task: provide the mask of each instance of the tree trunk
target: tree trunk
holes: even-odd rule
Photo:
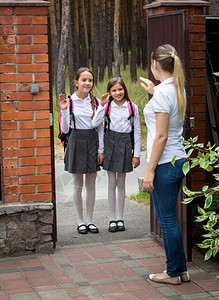
[[[57,74],[58,58],[59,52],[58,54],[59,44],[59,36],[58,32],[56,15],[55,10],[55,5],[54,0],[51,1],[51,5],[49,8],[50,23],[51,33],[51,43],[52,65],[52,71],[53,69],[52,76],[52,81],[53,83],[56,83]],[[57,98],[57,85],[55,84],[56,96]]]
[[[137,62],[136,52],[137,34],[136,17],[136,0],[132,0],[132,6],[131,23],[131,60],[130,67],[131,77],[132,81],[136,82],[137,80],[136,62]]]
[[[94,50],[93,54],[94,60],[93,70],[94,76],[94,82],[96,86],[97,84],[98,73],[99,59],[99,28],[98,11],[98,0],[94,0]]]
[[[94,5],[93,1],[89,1],[90,10],[89,8],[90,14],[90,19],[89,17],[90,23],[90,47],[91,51],[90,52],[91,66],[93,69],[94,65]]]
[[[111,0],[107,0],[107,8],[106,27],[107,32],[106,35],[107,36],[106,41],[107,64],[108,72],[108,78],[112,78],[113,75],[112,70],[113,51],[113,45],[112,28],[113,26],[111,10]]]
[[[78,0],[75,0],[74,3],[74,42],[75,60],[75,70],[77,70],[80,66],[80,48],[79,31],[79,13]]]
[[[106,40],[105,42],[106,36],[106,32],[105,27],[106,29],[106,25],[105,8],[106,10],[105,0],[103,0],[99,3],[101,4],[100,25],[100,65],[99,80],[101,83],[104,79],[104,73],[106,65]]]
[[[70,26],[69,27],[68,44],[68,62],[69,78],[70,94],[74,94],[73,93],[75,89],[74,79],[75,73],[74,59],[73,44],[73,31],[72,12],[71,14],[73,6],[71,5],[71,12],[69,14],[69,22]],[[71,3],[72,5],[72,0],[71,1]]]
[[[62,28],[61,38],[59,50],[58,64],[57,73],[57,91],[58,95],[61,93],[65,93],[65,71],[67,52],[68,39],[69,29],[69,19],[70,5],[69,0],[62,0],[62,20],[61,24]]]
[[[121,56],[120,50],[119,33],[119,29],[120,21],[119,23],[120,13],[120,0],[115,0],[115,5],[114,22],[114,42],[115,60],[115,75],[116,77],[120,77],[121,76],[120,74]]]

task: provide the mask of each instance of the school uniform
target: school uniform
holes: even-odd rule
[[[114,172],[123,173],[131,172],[133,170],[132,163],[132,147],[131,142],[130,133],[132,129],[130,120],[128,120],[130,113],[128,107],[127,101],[126,100],[120,108],[113,100],[111,103],[110,120],[109,124],[104,136],[104,152],[103,169]],[[140,157],[140,127],[138,107],[134,104],[135,105],[134,128],[134,157]],[[103,122],[105,115],[105,107],[99,105],[94,118],[92,121],[93,126],[97,126]]]
[[[77,174],[81,174],[94,173],[101,169],[98,165],[97,157],[98,153],[103,153],[103,136],[104,132],[102,123],[97,126],[93,126],[91,118],[93,112],[92,107],[90,102],[91,100],[89,95],[83,100],[80,99],[75,92],[71,97],[73,101],[73,111],[75,123],[72,118],[70,119],[69,107],[65,110],[61,111],[62,116],[61,127],[63,132],[66,133],[69,131],[69,125],[71,128],[71,133],[69,138],[66,152],[64,160],[65,166],[65,170],[70,173]]]

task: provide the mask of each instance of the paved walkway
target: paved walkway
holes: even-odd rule
[[[175,300],[186,299],[203,299],[207,300],[219,299],[219,286],[215,276],[218,271],[213,263],[209,263],[203,262],[203,258],[197,253],[193,255],[194,261],[188,264],[192,279],[190,283],[183,283],[178,286],[160,284],[151,282],[148,278],[148,273],[160,272],[165,269],[165,259],[163,247],[157,242],[149,237],[143,239],[90,244],[64,247],[57,248],[53,254],[49,255],[37,255],[0,259],[0,300],[35,300],[39,299],[46,300],[67,300],[71,299],[80,300],[90,299],[94,300],[107,299],[105,300],[154,299],[160,300],[167,299]]]
[[[149,236],[149,207],[127,200],[125,206],[125,224],[127,229],[125,232],[109,233],[107,229],[108,225],[107,181],[106,174],[102,171],[98,174],[97,183],[97,200],[95,205],[94,220],[100,230],[100,234],[96,235],[89,234],[82,236],[76,232],[77,221],[72,202],[72,177],[63,172],[63,164],[56,164],[57,212],[58,236],[57,247],[52,255],[38,255],[6,258],[0,259],[0,300],[35,300],[39,299],[46,300],[83,300],[87,299],[96,300],[104,299],[109,300],[154,299],[160,300],[167,299],[175,300],[188,299],[203,299],[208,300],[219,299],[219,282],[216,278],[218,270],[216,265],[210,262],[203,262],[203,257],[197,253],[193,253],[193,261],[188,264],[192,279],[191,283],[183,283],[178,286],[174,286],[154,283],[147,278],[150,273],[162,272],[166,268],[164,249],[160,244]],[[145,168],[144,159],[142,165],[131,174],[127,176],[127,194],[134,194],[138,192],[137,178],[144,175]]]

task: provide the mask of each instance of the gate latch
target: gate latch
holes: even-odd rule
[[[190,117],[190,128],[191,130],[195,130],[195,117]]]

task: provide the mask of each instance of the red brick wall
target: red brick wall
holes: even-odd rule
[[[205,34],[205,30],[206,30],[204,13],[205,7],[201,6],[202,7],[196,6],[194,7],[190,6],[183,6],[182,1],[179,1],[182,6],[163,6],[162,5],[158,7],[150,8],[148,13],[151,15],[154,14],[159,14],[179,10],[188,10],[189,20],[189,67],[189,111],[190,117],[195,117],[195,130],[190,130],[190,137],[199,136],[199,142],[207,143],[207,125],[206,120],[207,116],[206,93],[206,83],[205,79],[206,69],[206,65],[205,58],[206,60]],[[203,186],[206,176],[204,172],[201,169],[195,168],[190,171],[191,181],[191,185],[190,187],[192,190],[199,189]]]
[[[1,172],[1,190],[3,203],[15,203],[52,201],[51,166],[50,125],[49,72],[48,53],[47,18],[48,11],[47,3],[44,7],[35,5],[18,7],[14,6],[0,6],[0,88],[1,92],[0,103],[0,125],[1,133],[0,138],[1,154],[0,158]],[[33,96],[30,91],[31,84],[38,84],[40,92]]]

